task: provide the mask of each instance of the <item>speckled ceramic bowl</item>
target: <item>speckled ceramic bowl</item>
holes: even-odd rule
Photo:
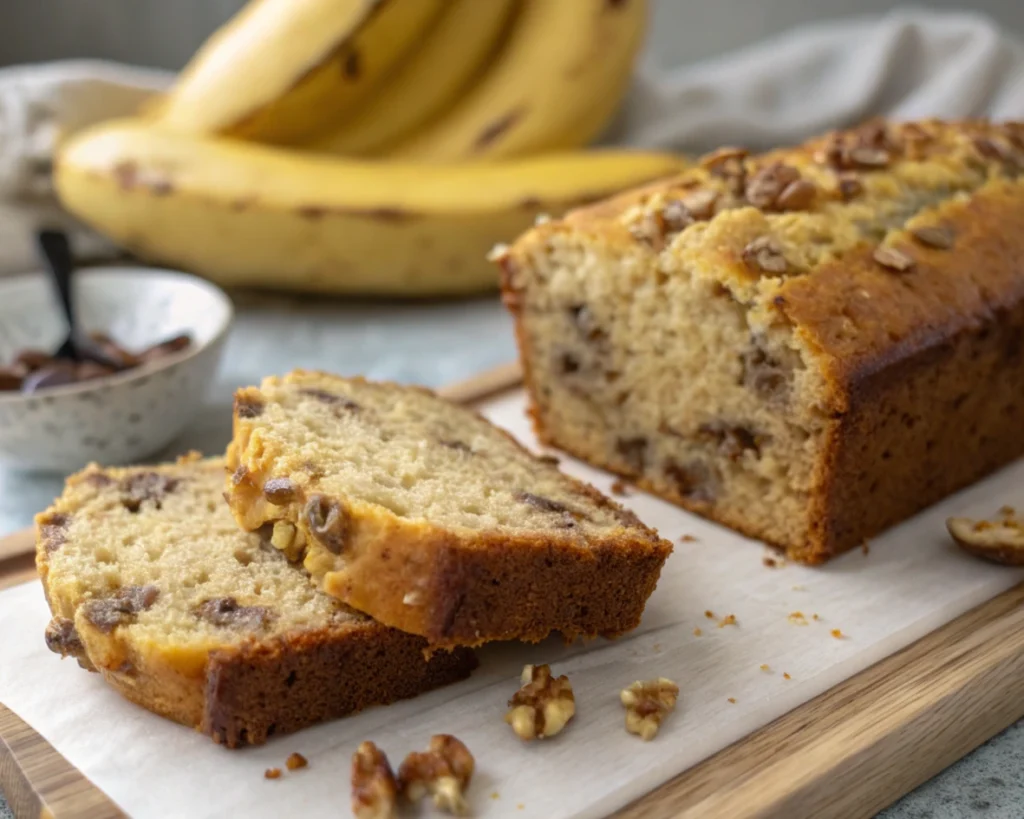
[[[115,464],[137,461],[157,451],[177,436],[195,414],[215,374],[233,313],[230,300],[216,286],[184,273],[149,268],[113,267],[81,270],[74,277],[76,311],[85,332],[104,331],[129,349],[141,349],[184,331],[191,335],[194,343],[186,350],[132,370],[99,379],[50,388],[31,395],[0,391],[0,464],[27,470],[73,471],[92,461]],[[48,280],[41,273],[0,279],[0,362],[9,362],[20,348],[56,349],[67,330]]]

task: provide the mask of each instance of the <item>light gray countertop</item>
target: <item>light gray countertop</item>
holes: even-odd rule
[[[263,375],[301,367],[437,386],[452,382],[513,359],[515,353],[510,320],[495,298],[455,302],[402,304],[306,302],[246,296],[238,300],[238,312],[218,382],[209,397],[206,409],[172,450],[179,452],[194,448],[212,452],[223,450],[230,432],[229,400],[235,387],[258,382]],[[1024,814],[1024,722],[1017,724],[883,812],[884,819],[1020,819]],[[0,469],[0,535],[30,524],[33,513],[45,507],[60,491],[63,476],[18,474]],[[0,796],[0,819],[10,819],[8,808]]]

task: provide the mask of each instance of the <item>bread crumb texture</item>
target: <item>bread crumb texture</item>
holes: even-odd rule
[[[541,639],[553,630],[572,635],[618,634],[636,626],[671,546],[627,511],[590,486],[562,474],[550,460],[534,456],[476,412],[443,400],[426,389],[298,371],[237,393],[235,405],[235,432],[228,456],[231,471],[226,486],[236,521],[248,531],[270,526],[273,544],[305,569],[323,589],[386,624],[427,637],[433,645],[472,644],[500,638]]]

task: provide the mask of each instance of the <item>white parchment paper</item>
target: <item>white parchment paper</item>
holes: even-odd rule
[[[988,565],[960,554],[945,535],[944,518],[951,514],[992,515],[1002,504],[1024,506],[1024,462],[1019,462],[874,540],[867,556],[858,550],[816,570],[789,564],[772,570],[762,563],[767,548],[635,491],[623,501],[677,544],[639,630],[624,639],[566,646],[554,639],[538,646],[498,645],[481,650],[481,668],[467,681],[421,697],[277,739],[259,748],[231,752],[190,730],[165,721],[123,700],[98,678],[48,652],[41,637],[49,615],[37,582],[0,593],[0,700],[28,722],[132,816],[347,817],[350,755],[361,739],[376,740],[396,766],[408,751],[425,747],[431,733],[454,733],[474,751],[479,769],[469,792],[475,815],[487,817],[594,817],[613,811],[709,755],[1020,581],[1023,573]],[[578,709],[576,720],[555,740],[523,745],[503,721],[505,706],[524,663],[549,662],[573,681]],[[681,684],[681,703],[656,740],[647,744],[625,732],[618,691],[632,680],[667,675]],[[520,393],[490,402],[485,413],[528,443],[533,443]],[[311,766],[273,781],[263,780],[264,768],[281,767],[291,751],[303,752]],[[564,457],[562,467],[608,491],[612,478]],[[788,615],[802,611],[809,625],[795,625]],[[716,627],[728,613],[736,616],[736,626]],[[679,542],[683,533],[695,536],[696,542]]]

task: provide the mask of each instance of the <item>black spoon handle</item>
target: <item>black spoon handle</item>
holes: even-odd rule
[[[68,339],[73,341],[76,325],[73,308],[71,282],[74,264],[69,241],[63,232],[52,230],[42,230],[37,237],[37,243],[48,265],[50,276],[56,288],[69,329]]]

